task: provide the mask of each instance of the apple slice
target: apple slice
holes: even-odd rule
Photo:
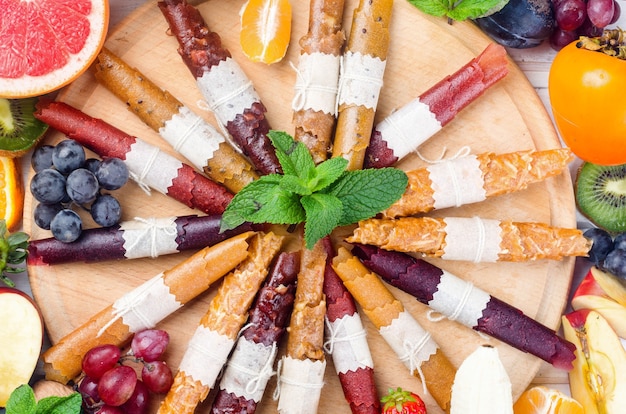
[[[626,305],[619,303],[615,297],[626,297],[626,291],[620,282],[612,275],[604,272],[594,267],[590,269],[574,293],[571,303],[573,310],[587,309],[591,309],[596,311],[604,317],[615,331],[619,337],[626,338]],[[619,291],[624,291],[623,295]],[[604,290],[607,288],[611,290]]]
[[[33,300],[26,294],[20,290],[8,287],[0,287],[0,347],[0,407],[4,407],[12,391],[19,386],[29,382],[38,362],[43,342],[44,323],[39,309]]]
[[[584,406],[586,414],[601,414],[622,412],[626,406],[626,352],[622,346],[620,339],[604,317],[596,311],[588,309],[582,309],[567,314],[562,317],[564,335],[566,339],[575,344],[576,348],[575,352],[576,358],[573,363],[574,367],[569,373],[571,395]]]

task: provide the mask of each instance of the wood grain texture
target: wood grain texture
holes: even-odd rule
[[[415,97],[445,76],[452,73],[481,52],[490,40],[470,22],[456,22],[449,26],[446,20],[423,15],[406,1],[396,0],[391,25],[391,40],[386,71],[376,116],[377,121]],[[448,157],[466,145],[473,153],[555,148],[561,146],[550,119],[535,90],[511,59],[510,73],[419,149],[424,159],[437,159],[445,148]],[[78,263],[28,269],[34,295],[42,309],[50,339],[54,343],[129,290],[160,272],[177,264],[191,252],[157,258],[89,264]],[[487,264],[453,263],[429,259],[437,265],[475,283],[479,287],[519,308],[548,326],[557,328],[566,302],[575,260]],[[176,39],[168,35],[167,25],[154,1],[148,1],[110,32],[106,46],[215,125],[214,117],[205,110],[193,78],[178,56]],[[224,43],[253,82],[268,110],[267,116],[273,128],[293,133],[291,102],[296,74],[289,63],[296,63],[300,49],[295,42],[307,31],[308,2],[293,2],[292,42],[284,61],[270,66],[247,61],[238,45],[239,10],[245,0],[230,1],[208,0],[197,4],[209,27],[220,34]],[[539,221],[562,227],[575,227],[575,207],[570,176],[567,172],[521,192],[453,210],[443,210],[432,215],[458,215],[524,221]],[[456,366],[480,344],[487,343],[498,346],[502,360],[512,380],[515,398],[525,389],[542,365],[541,361],[449,321],[431,322],[426,319],[427,308],[399,290],[391,288],[404,305],[434,336]],[[159,136],[126,109],[126,105],[95,81],[92,73],[88,72],[63,91],[57,98],[175,154]],[[373,353],[377,386],[381,396],[391,386],[421,391],[419,380],[409,374],[369,321],[364,320]],[[217,285],[159,325],[170,332],[172,340],[166,358],[176,368],[197,323],[217,290]],[[190,214],[195,212],[156,192],[148,196],[133,182],[116,192],[123,205],[123,218]],[[319,412],[349,413],[339,382],[329,359]],[[25,208],[24,228],[34,239],[49,237],[50,233],[36,227],[32,221],[33,199],[28,193]],[[273,378],[259,407],[261,413],[276,413],[276,402],[270,398],[276,384]],[[414,168],[426,164],[416,153],[403,160],[399,167]],[[347,34],[356,0],[348,0],[344,14]],[[51,130],[44,142],[55,143],[65,137]],[[424,396],[431,414],[441,413],[430,396]],[[84,218],[88,226],[94,226],[90,219]]]

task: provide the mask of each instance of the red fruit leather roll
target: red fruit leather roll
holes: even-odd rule
[[[291,311],[294,303],[297,276],[300,262],[298,252],[281,252],[278,257],[265,284],[260,290],[254,306],[250,309],[247,327],[243,331],[229,360],[211,409],[211,413],[238,413],[253,414],[262,397],[268,381],[274,373],[272,369],[276,357],[279,344],[289,324]]]
[[[522,351],[536,356],[558,368],[568,370],[573,368],[575,345],[557,335],[555,331],[526,316],[522,311],[487,293],[467,282],[425,261],[413,257],[405,253],[383,250],[373,246],[357,244],[353,248],[353,254],[361,260],[363,264],[390,284],[416,297],[416,299],[442,315],[480,332],[487,334]]]
[[[327,261],[325,269],[323,290],[327,301],[326,321],[327,331],[326,351],[332,355],[335,367],[346,399],[350,405],[352,413],[359,414],[377,414],[381,412],[381,408],[374,377],[374,367],[364,329],[354,299],[332,267],[332,258],[337,254],[329,236],[322,240],[327,253]]]
[[[196,80],[199,89],[219,121],[227,130],[237,145],[261,174],[280,173],[282,169],[267,134],[271,128],[265,115],[266,109],[251,82],[229,52],[222,45],[220,36],[209,29],[198,9],[183,0],[165,0],[157,3],[179,45],[178,52]]]
[[[138,218],[109,227],[102,227],[83,230],[79,239],[72,243],[64,243],[53,237],[29,241],[27,261],[29,265],[51,265],[72,262],[96,262],[108,260],[130,259],[144,257],[155,257],[187,250],[195,250],[213,245],[237,234],[253,230],[253,225],[246,223],[232,230],[220,233],[221,215],[202,216],[190,215],[189,216],[154,218]]]
[[[365,155],[364,168],[379,168],[391,166],[416,149],[453,119],[463,109],[482,95],[485,91],[508,73],[506,51],[501,45],[489,44],[479,56],[471,60],[456,72],[442,79],[418,97],[392,113],[378,124],[374,129]]]
[[[197,172],[190,166],[163,152],[159,148],[126,133],[100,119],[94,118],[65,103],[59,102],[46,102],[38,104],[34,116],[103,157],[117,157],[125,162],[133,179],[140,185],[152,188],[181,202],[191,208],[196,208],[210,215],[222,213],[233,198],[233,194],[224,187]]]

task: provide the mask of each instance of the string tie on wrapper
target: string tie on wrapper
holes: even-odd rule
[[[366,331],[363,329],[360,330],[347,335],[340,336],[339,333],[340,329],[344,323],[345,319],[341,319],[335,328],[326,317],[325,322],[328,334],[328,338],[323,345],[323,349],[329,354],[333,353],[335,343],[342,342],[349,342],[355,339],[366,337]]]
[[[238,364],[232,360],[229,360],[228,365],[238,371],[251,377],[252,377],[245,386],[246,393],[250,394],[254,394],[276,373],[273,369],[273,364],[277,351],[277,346],[274,342],[271,347],[271,352],[267,359],[259,371],[252,370],[245,366]]]
[[[485,249],[486,243],[486,231],[484,223],[479,217],[473,217],[473,221],[474,221],[476,225],[477,235],[477,239],[476,241],[477,245],[476,252],[474,260],[474,263],[480,263],[482,259],[483,253]]]
[[[448,148],[444,147],[439,158],[433,160],[427,159],[418,151],[416,149],[416,153],[420,159],[430,164],[436,164],[443,163],[448,173],[447,175],[451,181],[454,194],[455,204],[456,207],[463,205],[463,194],[462,187],[458,181],[457,176],[455,173],[456,164],[449,162],[470,155],[470,150],[469,146],[462,146],[452,157],[444,158]]]
[[[279,399],[281,391],[281,383],[291,385],[302,388],[318,390],[324,387],[324,382],[318,383],[304,383],[292,380],[282,374],[282,368],[283,362],[281,358],[278,362],[276,373],[277,377],[277,385],[272,397],[275,401]]]
[[[183,134],[182,133],[174,144],[173,148],[176,152],[180,153],[187,139],[193,135],[193,132],[197,131],[199,125],[200,125],[204,122],[203,118],[197,116],[194,122],[190,125],[188,125]]]
[[[424,394],[428,394],[425,378],[422,371],[421,366],[422,360],[418,357],[419,353],[431,339],[431,333],[426,332],[417,343],[413,343],[410,341],[404,341],[403,346],[405,354],[400,357],[401,361],[406,364],[408,363],[409,369],[411,376],[416,371],[420,377],[422,384]]]
[[[308,92],[320,92],[336,96],[338,91],[338,86],[332,87],[313,83],[313,79],[309,70],[306,77],[300,69],[291,62],[290,61],[290,66],[296,73],[295,93],[292,102],[292,108],[296,111],[304,110],[310,108],[305,108]],[[335,106],[333,115],[337,115],[337,104]]]
[[[139,175],[131,171],[129,175],[147,195],[151,195],[151,189],[149,185],[144,182],[145,179],[152,169],[157,158],[160,152],[160,148],[156,147],[150,151],[150,154]]]
[[[150,257],[155,258],[159,256],[158,242],[160,233],[170,236],[174,236],[177,234],[177,230],[171,226],[166,224],[161,226],[156,218],[151,218],[145,219],[140,217],[136,217],[133,219],[146,225],[140,233],[140,236],[135,239],[134,243],[126,248],[126,251],[131,251],[140,244],[145,241],[148,240],[150,247]]]
[[[378,90],[382,89],[383,84],[383,80],[377,76],[366,76],[357,74],[351,71],[346,70],[344,61],[345,63],[346,56],[344,55],[340,60],[340,71],[339,82],[337,90],[338,90],[335,107],[339,108],[343,97],[342,96],[343,91],[351,81],[356,81],[373,86]]]

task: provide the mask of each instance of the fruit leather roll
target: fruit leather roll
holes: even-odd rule
[[[186,250],[195,250],[214,245],[238,234],[254,230],[252,224],[246,223],[234,229],[220,233],[221,215],[202,216],[191,215],[187,216],[155,218],[137,218],[109,227],[101,227],[82,230],[80,238],[71,243],[62,242],[53,237],[29,241],[27,263],[31,265],[51,265],[72,262],[96,262],[100,261],[149,257],[153,258]]]
[[[452,384],[456,373],[456,369],[434,340],[429,332],[424,329],[394,296],[382,282],[378,276],[371,272],[354,256],[344,247],[340,247],[332,262],[333,268],[373,324],[398,357],[407,367],[412,375],[417,375],[421,380],[425,392],[429,392],[439,406],[447,412],[450,406]]]
[[[555,331],[545,326],[526,315],[520,310],[480,289],[468,282],[425,261],[404,253],[383,250],[378,247],[358,244],[353,246],[353,254],[359,258],[365,266],[392,285],[414,296],[419,301],[427,305],[433,310],[448,318],[477,331],[491,336],[521,351],[529,353],[561,369],[570,370],[573,366],[575,345],[557,335]]]
[[[424,167],[407,172],[408,184],[406,191],[400,199],[383,212],[384,217],[396,217],[413,215],[441,209],[480,202],[488,198],[511,193],[525,189],[530,185],[560,174],[567,170],[568,165],[573,159],[573,155],[567,147],[540,151],[521,151],[497,154],[493,153],[470,154],[456,158],[443,160]]]
[[[344,285],[341,279],[332,267],[332,260],[336,253],[329,236],[322,240],[327,254],[327,259],[325,268],[323,290],[326,297],[327,307],[325,320],[326,324],[326,336],[325,349],[332,357],[346,399],[350,405],[353,414],[378,414],[382,411],[376,387],[374,375],[374,365],[364,328],[353,297]]]
[[[361,169],[372,132],[374,117],[383,80],[390,38],[389,27],[392,12],[393,0],[361,0],[353,13],[353,19],[347,46],[342,59],[338,97],[338,115],[332,153],[333,157],[343,157],[349,160],[348,169],[353,170]]]
[[[120,58],[104,47],[97,58],[95,66],[95,78],[126,104],[128,109],[154,130],[197,169],[206,173],[211,179],[222,184],[235,194],[247,184],[258,178],[251,164],[227,142],[225,137],[206,121],[168,92],[161,89],[141,72],[131,67]]]
[[[309,25],[307,34],[300,39],[301,52],[298,63],[294,98],[292,102],[292,108],[294,112],[293,119],[295,130],[294,138],[298,141],[303,142],[309,149],[316,164],[320,163],[328,158],[332,142],[332,137],[336,121],[336,108],[341,56],[345,37],[342,27],[344,0],[310,0]]]
[[[244,233],[228,239],[213,246],[204,248],[172,268],[164,271],[135,288],[95,315],[79,327],[65,336],[43,353],[44,371],[47,379],[66,383],[80,374],[82,367],[82,358],[87,351],[94,347],[105,344],[123,346],[129,342],[134,333],[156,326],[159,322],[205,291],[214,283],[233,269],[248,257],[249,240],[254,233]]]
[[[417,253],[432,257],[439,257],[449,260],[458,260],[478,262],[495,262],[502,261],[517,262],[544,259],[560,260],[564,257],[575,256],[587,256],[592,244],[578,229],[563,228],[550,226],[544,223],[504,221],[477,217],[446,217],[442,218],[424,217],[407,217],[396,219],[370,219],[360,222],[352,235],[347,238],[347,242],[374,245],[389,250]]]
[[[375,126],[364,161],[364,168],[379,168],[391,166],[415,150],[447,124],[463,109],[478,98],[488,89],[508,73],[506,51],[501,45],[489,44],[481,54],[467,63],[456,72],[442,79],[419,96],[392,113]]]
[[[191,208],[196,208],[208,214],[221,214],[234,196],[223,186],[209,179],[196,171],[191,167],[139,138],[130,135],[100,119],[96,119],[65,103],[59,102],[46,102],[38,104],[35,114],[37,118],[98,154],[101,158],[116,157],[124,161],[128,168],[132,179],[145,189],[154,189],[181,202]]]
[[[265,233],[260,232],[251,238],[248,257],[224,278],[218,292],[211,301],[207,311],[200,321],[190,341],[181,361],[172,386],[159,407],[158,414],[170,413],[175,414],[194,413],[197,405],[205,399],[225,364],[240,331],[247,319],[249,309],[267,275],[271,263],[281,247],[284,238],[271,232]]]
[[[183,0],[165,0],[157,3],[179,44],[178,52],[196,80],[199,89],[220,123],[225,127],[235,143],[250,160],[260,174],[266,174],[283,172],[267,134],[271,128],[265,115],[266,109],[249,79],[227,49],[223,47],[219,35],[208,28],[198,9]]]
[[[310,249],[302,248],[300,269],[298,274],[296,295],[288,330],[287,347],[286,354],[280,360],[278,387],[274,397],[278,399],[278,412],[293,414],[316,414],[318,408],[326,365],[324,350],[324,321],[326,310],[326,303],[323,291],[323,282],[326,259],[326,252],[320,240]]]
[[[296,283],[300,259],[299,252],[282,252],[278,256],[264,285],[260,290],[255,303],[250,312],[248,321],[239,338],[220,381],[219,390],[213,402],[211,412],[215,414],[226,413],[237,413],[254,414],[258,403],[262,398],[270,377],[275,374],[273,368],[279,345],[288,325],[295,296]]]

